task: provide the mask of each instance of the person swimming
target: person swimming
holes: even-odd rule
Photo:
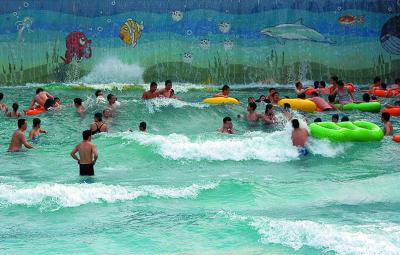
[[[233,126],[232,119],[230,117],[227,117],[223,118],[223,126],[217,130],[217,131],[221,133],[234,134],[235,132],[233,128]]]
[[[164,89],[162,89],[158,92],[158,96],[161,97],[169,98],[173,98],[173,92],[171,91],[172,89],[172,81],[170,80],[166,80],[165,82],[165,86]]]
[[[296,146],[298,149],[298,151],[301,156],[305,156],[309,153],[306,147],[305,146],[309,136],[308,130],[305,128],[300,128],[300,124],[297,118],[292,120],[292,125],[293,129],[291,137],[293,146]]]
[[[147,133],[147,123],[145,122],[140,122],[139,127],[139,131],[142,132]]]
[[[53,107],[56,108],[61,106],[61,102],[60,98],[56,97],[54,99],[54,103]]]
[[[159,92],[157,90],[157,86],[158,86],[156,82],[152,81],[150,85],[150,89],[149,90],[144,92],[142,96],[142,99],[146,100],[151,99],[157,98],[159,96]]]
[[[228,85],[224,85],[221,90],[221,92],[214,94],[213,97],[225,97],[225,98],[229,97],[230,91],[230,87]]]
[[[265,109],[265,113],[262,117],[262,121],[266,124],[273,124],[277,122],[277,118],[276,117],[273,109],[273,105],[271,104],[267,104]]]
[[[45,109],[45,104],[48,99],[50,99],[54,100],[54,97],[42,88],[38,88],[36,91],[36,95],[35,96],[31,102],[29,109],[33,109],[32,110],[38,107],[44,107]]]
[[[29,137],[32,142],[38,142],[39,140],[40,134],[45,133],[43,134],[48,134],[48,131],[41,129],[41,120],[38,118],[34,118],[33,121],[33,126],[30,132],[29,133]]]
[[[289,103],[284,103],[283,110],[282,110],[285,117],[288,121],[292,119],[293,117],[293,115],[291,111],[291,107]]]
[[[81,114],[85,112],[85,108],[82,103],[82,99],[80,98],[76,98],[72,101],[74,101],[74,105],[75,107],[77,112]]]
[[[339,115],[337,114],[333,114],[331,118],[331,121],[334,123],[338,123],[339,121]]]
[[[319,118],[314,119],[314,123],[317,123],[322,122],[322,119],[318,117]]]
[[[80,171],[80,175],[83,176],[93,176],[94,174],[94,165],[96,164],[98,157],[98,153],[96,145],[91,142],[92,133],[91,130],[86,130],[82,132],[83,141],[74,148],[70,154],[72,158],[76,160],[79,165]],[[76,153],[79,153],[79,159],[76,155]]]
[[[391,122],[390,121],[390,117],[391,117],[389,113],[385,112],[383,112],[381,116],[381,119],[383,123],[384,127],[383,129],[384,133],[385,136],[389,136],[393,135],[393,126]]]
[[[332,110],[332,106],[321,97],[320,97],[318,93],[314,91],[314,92],[311,93],[312,97],[309,100],[313,101],[316,105],[321,111],[328,111]]]
[[[108,108],[107,108],[103,110],[102,115],[103,113],[103,118],[106,119],[108,119],[112,117],[111,110]]]
[[[15,102],[16,103],[13,103],[12,107],[12,111],[6,113],[6,117],[17,117],[17,118],[26,115],[22,112],[18,112],[19,106],[19,104]]]
[[[336,95],[337,95],[339,100],[340,105],[341,104],[345,104],[350,103],[355,101],[354,97],[352,93],[349,89],[345,87],[343,81],[339,80],[337,89],[331,94]]]
[[[345,115],[341,118],[341,122],[346,122],[350,121],[349,117],[346,115]]]
[[[247,113],[245,115],[246,120],[249,121],[259,121],[257,120],[262,119],[262,114],[256,112],[257,106],[258,105],[254,102],[250,102],[249,104],[248,102]],[[238,114],[238,118],[242,117],[240,116],[242,115]]]
[[[107,108],[109,108],[111,110],[115,110],[119,105],[119,103],[117,101],[117,97],[111,93],[107,95],[107,102],[108,100]]]
[[[92,131],[92,135],[94,135],[103,132],[108,132],[108,128],[106,124],[103,122],[102,117],[103,117],[101,113],[97,112],[94,116],[94,122],[91,124],[90,129]]]
[[[272,99],[271,103],[277,105],[280,100],[279,92],[276,91],[271,94]]]
[[[4,94],[0,92],[0,111],[4,112],[2,113],[6,113],[8,112],[8,108],[7,105],[2,102],[3,98],[4,98]]]

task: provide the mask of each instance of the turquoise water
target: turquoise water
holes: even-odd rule
[[[275,126],[250,125],[236,118],[237,113],[245,111],[245,106],[208,106],[198,102],[212,93],[193,85],[194,91],[181,84],[174,89],[185,101],[169,100],[140,101],[142,90],[114,91],[122,105],[109,123],[110,133],[97,135],[92,139],[98,147],[100,155],[93,178],[79,177],[77,165],[68,154],[81,139],[81,131],[89,127],[94,112],[105,107],[95,104],[93,98],[94,90],[50,90],[66,104],[63,109],[41,115],[42,127],[49,131],[32,150],[18,153],[7,153],[9,139],[16,126],[16,119],[0,118],[0,254],[257,254],[400,254],[400,234],[399,145],[387,138],[380,142],[358,143],[333,143],[311,139],[309,146],[312,153],[306,157],[299,157],[290,140],[290,129],[277,109],[280,123]],[[1,87],[8,105],[17,99],[25,109],[36,89],[31,87],[14,89]],[[244,101],[251,95],[266,94],[267,87],[246,88],[236,86],[231,93]],[[215,133],[224,116],[232,116],[237,134],[230,136]],[[69,105],[76,96],[84,98],[89,112],[80,118]],[[366,119],[381,125],[379,114],[350,112],[350,119]],[[136,129],[140,121],[147,121],[149,134],[129,133],[128,128]],[[329,115],[296,113],[297,117],[311,121],[319,115],[328,121]],[[281,95],[292,95],[292,91],[281,88]],[[394,125],[399,133],[399,120],[394,118]]]

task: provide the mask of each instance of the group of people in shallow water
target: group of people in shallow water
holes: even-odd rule
[[[96,101],[106,103],[105,110],[94,113],[94,120],[88,130],[83,131],[82,136],[83,140],[72,150],[71,155],[80,165],[80,175],[94,175],[94,166],[98,157],[97,147],[91,142],[92,135],[108,131],[107,123],[102,118],[109,119],[119,105],[117,97],[110,93],[105,99],[102,89],[95,92]],[[344,104],[356,101],[353,94],[337,76],[331,76],[331,86],[327,87],[324,81],[314,83],[314,87],[305,88],[301,82],[296,82],[294,91],[299,99],[306,99],[308,94],[308,99],[314,102],[322,112],[337,110],[336,104]],[[238,114],[237,117],[252,122],[260,121],[267,125],[278,123],[274,108],[281,99],[279,92],[276,88],[270,88],[268,96],[262,95],[256,100],[253,96],[248,98],[247,112],[243,114]],[[298,148],[300,155],[308,155],[306,144],[309,136],[308,129],[300,127],[299,120],[293,118],[290,105],[286,103],[281,109],[285,119],[291,122],[293,128],[291,138],[293,145]],[[30,104],[29,109],[43,108],[48,109],[61,107],[61,100],[43,89],[38,87],[35,95]],[[18,128],[12,135],[8,151],[13,152],[18,151],[24,146],[29,149],[33,148],[26,138],[24,133],[28,126],[26,119],[20,118],[18,122]],[[166,80],[164,89],[158,90],[156,81],[150,84],[150,89],[144,92],[142,98],[144,100],[159,98],[174,98],[180,100],[180,98],[175,96],[171,80]],[[362,102],[378,101],[376,97],[370,95],[376,89],[388,89],[379,77],[375,77],[374,82],[362,96]],[[34,118],[32,128],[29,133],[29,140],[33,143],[38,141],[41,133],[48,134],[46,130],[41,129],[41,122],[40,118]],[[8,111],[7,105],[2,102],[4,94],[0,92],[0,110],[4,112],[7,117],[22,117],[26,113],[18,111],[18,103],[12,104],[12,111]],[[221,133],[235,134],[232,118],[228,116],[223,118],[221,127],[217,131]],[[383,112],[381,118],[383,123],[385,135],[393,135],[393,129],[389,113]],[[75,98],[73,102],[77,113],[82,114],[86,111],[81,98]],[[229,85],[224,85],[220,92],[216,93],[212,97],[231,97]],[[147,123],[142,121],[139,125],[139,132],[147,132]],[[257,103],[265,105],[265,113],[257,112]],[[390,89],[400,89],[400,79],[397,79]],[[339,122],[339,114],[332,114],[331,122]],[[400,100],[390,104],[386,107],[400,107]],[[349,121],[349,116],[343,116],[340,121]],[[327,102],[320,94],[328,94]],[[322,118],[316,118],[313,122],[321,122]],[[312,88],[311,94],[306,92]],[[75,154],[79,153],[79,157]]]

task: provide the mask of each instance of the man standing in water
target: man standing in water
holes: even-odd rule
[[[171,98],[173,98],[172,81],[170,80],[166,80],[165,83],[165,88],[161,90],[158,92],[160,97]]]
[[[50,99],[54,100],[54,97],[47,92],[42,89],[43,88],[38,88],[36,91],[36,95],[33,99],[30,105],[29,109],[35,109],[35,104],[36,104],[41,107],[45,107],[45,104],[48,99]]]
[[[229,117],[225,117],[223,120],[223,126],[217,130],[218,132],[222,133],[233,134],[235,133],[233,128],[232,119]]]
[[[90,176],[94,175],[94,166],[98,158],[98,154],[96,146],[91,141],[91,136],[92,134],[91,130],[86,130],[82,132],[83,140],[83,141],[76,146],[70,154],[72,158],[74,158],[78,163],[80,167],[80,175],[83,176]],[[80,158],[77,157],[76,154],[78,151],[79,153]]]
[[[292,140],[293,145],[297,147],[300,154],[300,155],[304,156],[308,154],[308,150],[305,147],[305,145],[308,139],[309,135],[308,130],[305,128],[300,128],[300,125],[298,120],[297,119],[293,119],[292,122],[293,129],[291,138]]]
[[[155,82],[151,82],[150,87],[150,89],[149,90],[144,92],[142,98],[143,99],[145,100],[157,98],[159,95],[159,93],[157,91],[157,83]],[[171,82],[171,86],[172,88],[172,84]]]
[[[25,119],[19,119],[18,122],[18,129],[16,130],[12,136],[10,145],[9,146],[8,151],[11,152],[16,152],[21,150],[23,144],[26,148],[31,149],[34,147],[28,143],[24,133],[27,128],[27,123]]]

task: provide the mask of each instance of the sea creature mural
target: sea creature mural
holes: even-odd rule
[[[223,43],[224,49],[228,51],[228,50],[232,50],[234,47],[234,43],[233,41],[229,39],[225,39]]]
[[[342,16],[338,19],[339,23],[345,25],[350,25],[358,23],[363,23],[365,18],[365,16],[354,16],[351,14],[347,14],[343,16]]]
[[[388,52],[392,54],[399,55],[400,55],[400,16],[395,16],[386,21],[381,30],[380,41],[383,48]]]
[[[128,17],[127,21],[120,26],[120,31],[119,35],[122,41],[128,45],[134,47],[136,46],[144,28],[143,21],[139,23],[134,20]]]
[[[263,34],[272,37],[278,40],[282,44],[284,44],[286,40],[290,40],[309,41],[324,43],[329,43],[334,44],[334,41],[326,37],[317,31],[307,26],[303,25],[302,18],[294,23],[286,23],[277,25],[272,27],[268,27],[260,31]]]
[[[175,10],[171,12],[171,18],[174,20],[172,21],[178,22],[183,19],[184,14],[183,13],[182,11]]]
[[[192,63],[193,59],[193,54],[189,52],[185,52],[183,55],[183,62],[191,64],[189,63]]]
[[[199,44],[201,49],[206,50],[208,50],[210,47],[210,41],[207,39],[202,39]]]
[[[84,33],[80,32],[72,32],[67,35],[66,40],[66,47],[65,58],[61,58],[64,60],[65,64],[70,64],[72,60],[73,57],[75,57],[76,61],[79,62],[84,58],[91,58],[92,54],[91,45],[92,41],[89,39],[87,37]]]
[[[24,17],[23,20],[20,20],[15,23],[18,31],[17,40],[17,42],[23,42],[24,40],[24,34],[27,32],[32,32],[31,27],[33,23],[33,19],[30,17]]]
[[[219,30],[223,33],[227,33],[229,32],[231,28],[231,24],[227,22],[223,21],[225,22],[220,22],[218,25]]]

